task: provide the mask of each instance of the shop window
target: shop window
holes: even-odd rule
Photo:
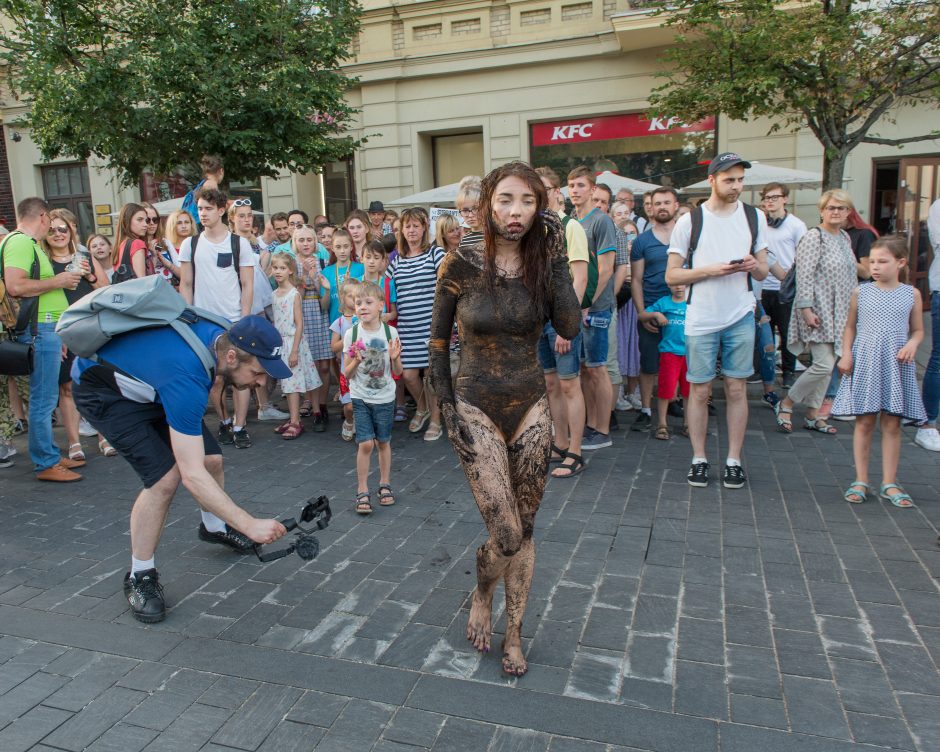
[[[623,176],[654,184],[679,188],[706,178],[707,163],[716,153],[716,127],[714,117],[691,124],[684,124],[676,118],[650,118],[638,113],[531,124],[530,128],[531,164],[538,166],[549,166],[556,171],[563,181],[570,170],[583,163],[598,172],[609,170]]]
[[[354,173],[354,161],[352,157],[325,164],[323,175],[323,185],[327,217],[334,223],[342,223],[350,211],[356,207],[356,195]]]
[[[451,135],[433,136],[432,141],[434,176],[434,186],[440,186],[457,182],[466,175],[484,175],[483,136],[481,132]]]
[[[44,196],[48,204],[53,208],[64,208],[69,210],[77,217],[79,237],[82,241],[95,231],[95,221],[87,165],[83,163],[66,164],[45,166],[41,168]]]

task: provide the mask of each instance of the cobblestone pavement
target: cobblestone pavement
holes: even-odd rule
[[[21,436],[16,467],[0,472],[0,750],[148,750],[382,750],[577,752],[652,750],[659,752],[836,752],[851,749],[940,750],[940,547],[940,462],[905,438],[900,476],[918,509],[900,511],[875,500],[849,506],[840,494],[853,477],[850,424],[834,438],[797,430],[791,437],[774,432],[772,412],[753,400],[746,448],[750,485],[743,490],[691,489],[686,483],[689,443],[620,430],[613,448],[594,452],[583,476],[550,482],[537,522],[537,566],[523,634],[531,671],[518,681],[501,676],[498,652],[478,656],[463,638],[482,523],[448,442],[425,443],[395,428],[393,481],[399,503],[363,519],[350,512],[355,489],[354,448],[332,431],[283,444],[267,424],[250,424],[256,445],[246,451],[226,447],[228,490],[255,514],[294,515],[305,499],[326,492],[336,509],[319,558],[306,564],[294,556],[267,565],[197,541],[198,511],[184,492],[171,511],[157,562],[171,608],[163,623],[146,627],[130,617],[120,584],[129,562],[128,514],[138,484],[124,461],[96,456],[91,438],[86,481],[66,488],[33,481]],[[708,451],[714,460],[724,442],[722,422],[712,424]]]

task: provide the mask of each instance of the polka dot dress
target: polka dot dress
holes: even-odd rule
[[[922,423],[927,420],[916,376],[916,363],[901,363],[897,358],[897,352],[908,342],[910,316],[914,303],[914,288],[903,283],[892,290],[881,289],[874,283],[866,283],[858,287],[858,313],[857,334],[852,349],[854,361],[853,374],[843,377],[832,409],[832,415],[860,415],[884,412]]]

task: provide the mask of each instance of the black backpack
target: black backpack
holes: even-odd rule
[[[240,274],[240,243],[241,237],[234,233],[230,233],[230,240],[233,259],[233,264],[240,290],[242,287],[242,282]],[[195,294],[196,256],[196,250],[202,231],[191,237],[191,259],[193,278],[192,282],[193,286],[193,294]]]
[[[111,283],[116,284],[134,279],[136,278],[131,261],[130,252],[132,243],[132,239],[128,239],[123,244],[118,258],[119,264],[113,268]]]
[[[699,241],[703,227],[703,208],[700,204],[691,210],[691,221],[692,225],[687,258],[687,268],[692,269],[693,265],[692,260]],[[758,234],[758,222],[757,209],[752,205],[742,202],[752,241],[750,251],[752,255],[755,251]],[[693,285],[689,285],[686,302],[688,305],[691,301]],[[753,291],[751,276],[747,275],[747,291]]]

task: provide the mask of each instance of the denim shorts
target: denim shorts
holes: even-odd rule
[[[580,361],[582,342],[583,337],[580,331],[572,341],[568,354],[558,354],[555,350],[556,339],[558,335],[550,323],[546,323],[538,345],[538,359],[544,373],[557,373],[559,379],[564,380],[573,379],[579,375],[581,362]]]
[[[394,417],[394,412],[396,404],[394,400],[387,403],[372,404],[357,398],[352,398],[353,413],[355,424],[356,443],[365,443],[375,439],[381,443],[390,443]]]
[[[722,330],[702,335],[686,335],[686,357],[688,365],[687,380],[691,383],[708,383],[716,377],[716,364],[720,351],[723,375],[730,378],[745,379],[754,372],[753,358],[755,335],[754,313],[749,311],[738,321]]]
[[[608,353],[608,331],[613,312],[609,311],[590,312],[590,324],[582,326],[583,339],[581,351],[582,363],[588,367],[597,367],[606,366]]]

